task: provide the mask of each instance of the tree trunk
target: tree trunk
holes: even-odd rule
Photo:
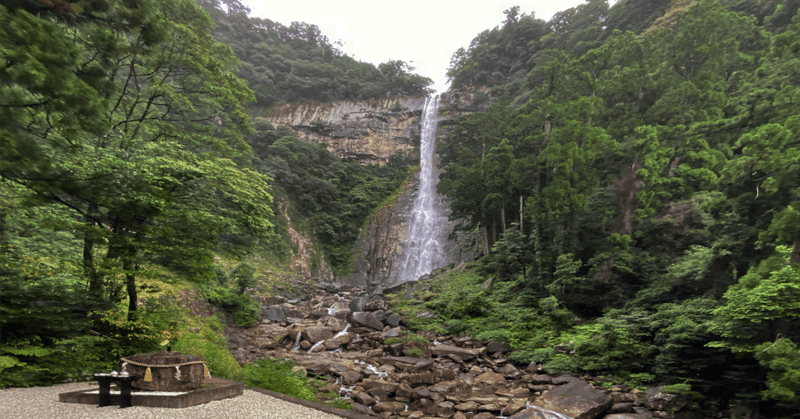
[[[480,231],[482,239],[482,244],[484,256],[489,254],[489,237],[487,228],[485,226],[481,226]]]
[[[523,232],[523,197],[524,196],[520,195],[519,218],[519,228],[520,232]]]
[[[138,301],[138,297],[137,293],[136,286],[135,274],[126,271],[125,275],[126,277],[126,288],[129,298],[129,304],[127,316],[128,321],[135,321],[137,317]]]
[[[800,263],[800,232],[794,238],[793,243],[793,247],[790,256],[789,263],[791,264]]]
[[[127,253],[123,258],[123,271],[125,272],[126,282],[126,288],[129,298],[129,303],[127,317],[128,321],[135,321],[137,317],[138,301],[138,296],[136,286],[136,278],[135,273],[138,267],[137,265],[132,262],[133,257],[135,253],[135,248],[129,248]]]
[[[87,229],[84,234],[83,259],[82,263],[85,274],[89,281],[89,293],[92,298],[99,299],[102,297],[102,278],[96,269],[93,258],[93,252],[95,240],[92,236],[92,229],[96,224],[90,215],[97,210],[96,204],[90,204],[85,219]]]
[[[6,231],[7,227],[6,226],[6,211],[0,207],[0,254],[7,253],[8,251],[8,246],[6,246],[8,239]]]
[[[501,216],[502,230],[500,230],[504,233],[506,230],[505,208],[505,206],[504,202],[501,202]]]

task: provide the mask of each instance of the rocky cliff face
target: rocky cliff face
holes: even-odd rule
[[[279,105],[265,110],[260,115],[276,126],[284,125],[292,128],[299,139],[306,141],[315,141],[325,145],[330,152],[344,159],[355,159],[364,164],[384,164],[392,154],[399,152],[418,159],[420,150],[420,120],[425,101],[425,97],[396,97],[387,99],[355,102],[345,101],[326,103],[294,103]],[[368,285],[389,286],[396,281],[406,235],[406,229],[418,184],[418,175],[411,177],[397,197],[374,214],[362,232],[361,238],[356,245],[356,259],[355,273],[345,278],[335,278],[333,282],[364,287]],[[446,92],[441,96],[439,112],[439,139],[446,134],[455,117],[484,109],[494,101],[487,88]],[[445,251],[453,263],[469,260],[475,256],[470,252],[462,252],[457,242],[447,244]],[[330,278],[325,275],[321,279],[327,283]],[[309,266],[301,261],[294,261],[299,265]]]
[[[343,101],[328,103],[305,102],[279,105],[265,110],[261,116],[267,119],[275,126],[282,125],[291,127],[299,139],[310,142],[315,141],[326,145],[330,152],[343,159],[356,159],[363,164],[384,164],[392,154],[399,152],[413,155],[419,151],[419,118],[425,101],[425,97],[398,97],[381,100],[361,101],[357,102]]]

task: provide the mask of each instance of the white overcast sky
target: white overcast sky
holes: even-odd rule
[[[503,11],[519,4],[521,12],[528,14],[534,11],[536,18],[547,21],[557,12],[582,4],[583,0],[532,1],[472,0],[408,0],[391,2],[374,0],[277,0],[242,0],[251,10],[251,17],[266,18],[288,26],[295,21],[316,24],[332,43],[341,40],[343,52],[357,60],[376,64],[398,59],[411,63],[418,74],[434,79],[434,88],[441,92],[446,91],[446,73],[452,54],[460,47],[467,48],[471,40],[482,31],[500,25],[505,19]]]

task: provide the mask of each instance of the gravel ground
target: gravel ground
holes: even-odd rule
[[[181,409],[153,408],[134,406],[122,409],[117,406],[99,407],[95,405],[59,402],[59,393],[75,391],[98,387],[87,383],[73,383],[47,387],[13,388],[0,390],[0,418],[7,419],[72,419],[103,418],[136,419],[163,419],[176,418],[203,419],[234,418],[239,419],[258,418],[281,419],[341,419],[342,417],[246,389],[242,395],[234,398],[226,399]]]

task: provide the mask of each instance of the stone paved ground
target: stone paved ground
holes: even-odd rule
[[[348,411],[342,415],[335,415],[310,407],[290,402],[251,390],[245,390],[243,395],[234,398],[210,402],[206,404],[180,409],[158,408],[149,408],[137,406],[121,409],[117,406],[100,407],[93,405],[59,402],[59,394],[74,391],[98,387],[87,383],[73,383],[47,387],[13,388],[0,390],[0,419],[86,419],[90,418],[149,419],[169,419],[173,418],[200,419],[219,419],[228,418],[247,419],[251,418],[288,419],[338,419],[351,416]]]

